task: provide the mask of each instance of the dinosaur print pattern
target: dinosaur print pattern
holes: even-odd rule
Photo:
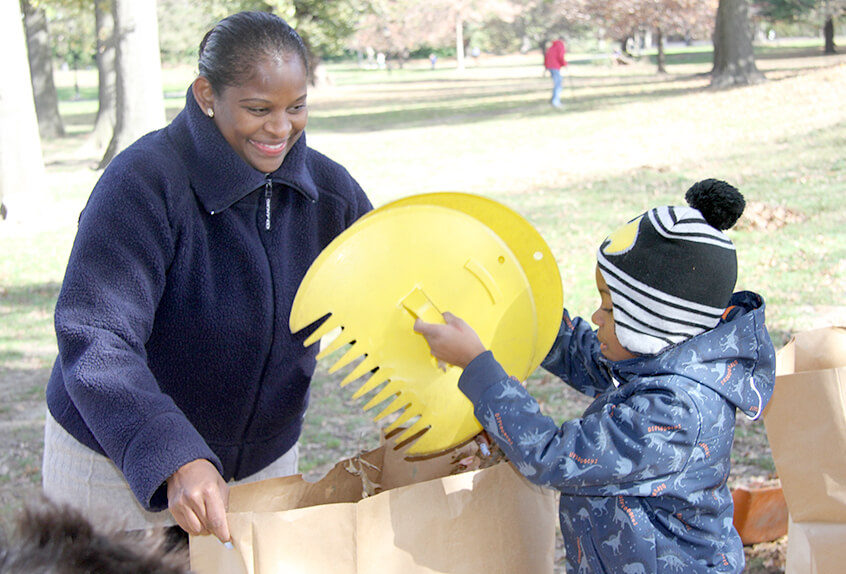
[[[752,292],[735,293],[731,303],[738,308],[715,328],[657,354],[612,363],[601,355],[595,334],[584,320],[564,315],[558,337],[542,366],[571,386],[595,398],[581,417],[558,424],[542,413],[537,402],[517,380],[508,376],[490,353],[484,353],[465,368],[458,385],[473,403],[477,418],[520,472],[534,483],[560,491],[560,522],[565,545],[568,573],[621,572],[625,574],[697,572],[734,573],[744,570],[742,543],[732,524],[732,503],[727,483],[736,409],[751,417],[766,405],[774,384],[775,354],[764,324],[764,301]]]

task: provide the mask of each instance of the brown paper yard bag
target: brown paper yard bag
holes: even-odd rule
[[[299,476],[273,479],[231,488],[228,518],[235,549],[227,550],[213,536],[190,537],[191,570],[199,574],[387,574],[459,573],[463,574],[552,573],[557,510],[554,493],[531,484],[506,462],[486,469],[449,476],[451,456],[414,463],[403,461],[388,445],[352,459],[339,462],[319,483],[308,483]],[[367,476],[364,485],[389,484],[440,475],[436,478],[395,488],[362,499],[362,475]],[[382,466],[393,476],[382,476]]]
[[[786,573],[818,573],[843,572],[846,564],[846,327],[829,327],[800,333],[778,352],[776,384],[772,398],[764,413],[765,424],[775,463],[790,513]]]

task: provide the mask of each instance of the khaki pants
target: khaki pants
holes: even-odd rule
[[[108,524],[127,530],[137,530],[176,524],[169,511],[153,512],[146,511],[132,493],[122,473],[110,459],[95,452],[79,442],[62,428],[48,411],[45,423],[44,455],[42,467],[42,482],[44,494],[53,501],[75,507],[96,524]],[[241,484],[276,477],[296,474],[298,467],[298,445],[295,444],[290,450],[270,465],[257,473],[229,484]]]

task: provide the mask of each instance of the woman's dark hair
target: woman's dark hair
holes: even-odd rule
[[[230,16],[222,20],[206,33],[199,47],[199,74],[208,79],[214,91],[219,94],[225,87],[241,85],[251,76],[255,64],[268,57],[277,57],[281,54],[297,54],[308,74],[308,60],[305,45],[296,31],[282,19],[270,13],[255,11],[245,11]]]

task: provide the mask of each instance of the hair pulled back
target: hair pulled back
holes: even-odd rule
[[[242,85],[250,76],[256,63],[268,58],[277,58],[284,54],[293,54],[299,57],[308,74],[308,60],[305,46],[300,36],[292,27],[279,17],[270,13],[255,11],[244,11],[224,18],[206,33],[200,45],[198,66],[200,75],[208,79],[214,91],[219,94],[225,87]]]

